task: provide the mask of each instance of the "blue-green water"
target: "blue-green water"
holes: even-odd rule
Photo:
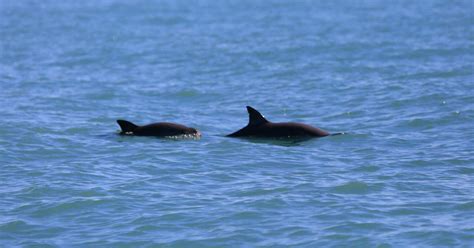
[[[472,1],[79,1],[26,1],[0,0],[0,246],[156,247],[408,247],[472,247],[474,243],[474,14]],[[345,134],[298,143],[236,139],[223,137],[247,124],[246,104],[255,107],[271,121],[298,121]],[[159,121],[173,121],[198,128],[204,134],[200,140],[175,140],[119,136],[115,119],[125,119],[141,124]]]

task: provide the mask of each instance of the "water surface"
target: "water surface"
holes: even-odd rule
[[[3,246],[100,247],[324,247],[472,247],[474,240],[474,89],[473,84],[474,30],[473,5],[471,1],[290,1],[132,1],[4,1],[0,2],[0,241]],[[223,137],[247,124],[246,104],[255,107],[271,121],[295,121],[346,134],[301,142],[235,139]],[[199,140],[175,140],[119,136],[115,119],[125,119],[141,124],[159,121],[172,121],[198,128],[204,136]]]

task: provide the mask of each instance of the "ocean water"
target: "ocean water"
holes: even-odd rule
[[[472,1],[114,1],[26,1],[0,0],[0,247],[443,247],[474,247],[474,9]],[[246,105],[254,106],[271,121],[293,121],[307,123],[341,135],[303,141],[233,139],[224,136],[248,124]],[[140,124],[162,121],[178,122],[199,129],[203,135],[199,140],[120,136],[116,119],[125,119]]]

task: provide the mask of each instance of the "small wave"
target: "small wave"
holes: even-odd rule
[[[261,214],[255,211],[244,211],[237,213],[232,216],[233,219],[241,220],[246,219],[256,219],[261,217]]]
[[[370,185],[366,183],[362,182],[354,181],[355,182],[350,182],[340,185],[336,186],[332,188],[332,192],[340,194],[366,194],[379,189],[379,186],[375,185]]]
[[[0,224],[0,233],[11,234],[16,235],[20,234],[20,235],[24,234],[28,235],[32,233],[42,233],[47,236],[52,235],[54,234],[52,233],[57,233],[61,232],[65,230],[65,228],[46,225],[33,225],[29,223],[22,220],[14,220],[16,221],[12,221],[2,224]]]
[[[458,168],[458,173],[467,175],[471,175],[474,174],[474,168],[465,167],[462,167]]]
[[[271,195],[277,193],[283,193],[288,191],[288,188],[284,187],[280,188],[266,189],[257,188],[257,189],[246,190],[237,194],[239,196],[258,196]]]
[[[25,222],[20,220],[15,220],[17,221],[11,221],[0,225],[0,231],[5,232],[9,232],[26,231],[31,229],[35,227],[31,225],[30,225]]]
[[[361,172],[375,172],[381,169],[379,168],[381,167],[375,166],[368,165],[364,166],[361,166],[354,169],[354,171]]]
[[[457,209],[465,211],[464,210],[474,211],[474,201],[469,201],[471,202],[465,202],[467,203],[460,204],[457,206],[456,207]]]
[[[201,94],[200,92],[192,89],[188,89],[190,90],[182,90],[175,93],[178,97],[193,97],[197,96]]]
[[[42,208],[33,213],[34,216],[39,217],[46,217],[66,212],[75,211],[79,211],[82,209],[86,209],[88,208],[97,206],[105,203],[108,200],[97,200],[90,199],[86,200],[79,200],[71,202],[67,202],[58,204],[54,204],[54,206],[46,207],[47,208]]]
[[[346,223],[326,228],[326,230],[331,231],[340,232],[344,232],[348,230],[353,230],[353,229],[370,231],[371,230],[380,230],[384,229],[388,230],[388,229],[384,224],[371,222],[348,222]]]
[[[429,209],[417,207],[398,207],[394,209],[393,209],[388,212],[390,214],[388,215],[398,216],[415,215],[419,215],[424,213],[429,212]]]

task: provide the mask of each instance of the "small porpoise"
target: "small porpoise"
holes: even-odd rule
[[[253,108],[247,105],[247,110],[249,114],[249,122],[247,126],[231,134],[227,135],[227,137],[254,137],[275,138],[308,137],[322,137],[330,135],[328,132],[312,126],[300,123],[289,122],[275,123],[269,121],[265,119],[263,115]]]
[[[165,122],[161,122],[140,126],[134,124],[128,121],[124,120],[117,120],[117,124],[118,123],[122,130],[119,134],[124,135],[147,136],[166,137],[185,136],[200,137],[201,133],[197,130],[180,124]]]

